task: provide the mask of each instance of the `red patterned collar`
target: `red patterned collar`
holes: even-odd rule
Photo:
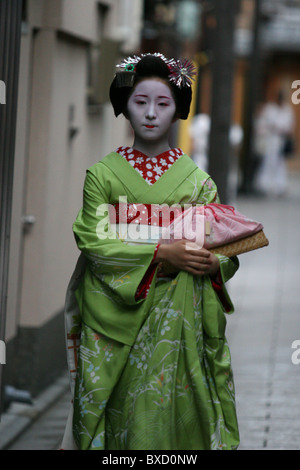
[[[171,167],[173,163],[181,157],[185,153],[179,148],[170,149],[155,157],[149,157],[141,152],[137,150],[130,147],[120,147],[115,151],[123,156],[132,166],[144,179],[150,185],[154,184],[166,170]]]

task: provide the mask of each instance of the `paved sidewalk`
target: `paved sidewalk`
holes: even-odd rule
[[[240,427],[241,441],[240,450],[253,449],[300,450],[300,365],[293,365],[291,358],[294,351],[291,346],[294,340],[300,340],[300,268],[299,264],[300,256],[300,174],[293,174],[291,178],[291,189],[285,198],[281,199],[238,199],[237,209],[264,224],[265,231],[270,243],[268,247],[240,256],[240,269],[229,285],[230,293],[235,305],[236,313],[227,319],[227,336],[231,351],[236,390],[238,419]]]
[[[284,199],[239,198],[236,204],[237,209],[264,224],[265,232],[270,242],[269,247],[240,256],[240,269],[228,286],[236,311],[232,316],[227,317],[227,336],[231,351],[236,390],[238,419],[240,426],[241,441],[240,450],[300,450],[300,365],[293,365],[291,358],[293,350],[291,346],[294,340],[300,340],[300,297],[297,293],[300,289],[300,245],[299,241],[300,227],[300,174],[292,174],[291,179],[291,190]],[[2,418],[0,425],[0,449],[19,450],[53,450],[59,447],[69,408],[70,396],[67,377],[63,377],[36,400],[33,406],[15,404]]]
[[[33,405],[14,403],[10,406],[6,413],[1,416],[0,429],[0,450],[54,450],[59,449],[62,439],[71,400],[69,382],[69,376],[66,374],[59,378],[38,397],[33,401]]]

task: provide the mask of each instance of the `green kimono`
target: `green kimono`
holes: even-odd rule
[[[82,323],[74,402],[73,433],[78,449],[113,450],[181,450],[236,449],[239,442],[230,354],[225,335],[226,322],[223,304],[214,290],[209,276],[194,276],[184,271],[179,272],[175,278],[159,278],[156,271],[146,298],[136,299],[136,292],[153,260],[155,244],[140,244],[132,245],[112,236],[103,236],[111,233],[106,214],[102,211],[103,205],[118,203],[120,195],[127,197],[128,203],[182,205],[192,203],[204,204],[218,201],[216,186],[208,175],[199,169],[187,155],[181,156],[151,187],[141,176],[120,154],[113,152],[88,170],[84,187],[84,202],[73,227],[77,243],[87,260],[85,271],[76,293]],[[238,260],[218,255],[223,284],[232,277],[238,267]],[[229,314],[234,310],[224,284],[223,293]]]

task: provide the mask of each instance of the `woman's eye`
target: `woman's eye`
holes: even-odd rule
[[[166,103],[162,102],[158,104],[160,105],[159,106],[163,107],[167,107],[169,105]]]
[[[146,102],[141,100],[135,102],[139,105],[143,105],[147,103]]]

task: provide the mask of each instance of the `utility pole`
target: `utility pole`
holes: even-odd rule
[[[22,8],[23,4],[22,0],[0,0],[0,82],[5,84],[5,97],[0,105],[0,339],[2,347],[5,345],[5,335],[8,277],[9,252],[11,221],[13,180],[16,124],[19,65],[20,43],[21,30]],[[0,412],[2,407],[2,374],[4,365],[0,363]]]
[[[232,115],[232,106],[234,66],[234,41],[235,19],[237,8],[236,0],[214,0],[214,7],[216,23],[213,46],[212,85],[211,122],[209,161],[209,173],[217,185],[222,204],[223,203],[228,203],[228,178],[230,167],[230,154],[231,150],[230,146],[229,137]]]

